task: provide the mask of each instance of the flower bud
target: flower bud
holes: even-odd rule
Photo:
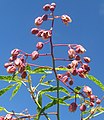
[[[101,100],[97,98],[96,103],[96,104],[100,104],[101,102]]]
[[[16,60],[17,56],[11,56],[9,59],[10,62],[14,62],[12,61]]]
[[[96,97],[95,95],[91,95],[90,97],[90,101],[93,102],[95,102],[93,101],[97,98]]]
[[[73,68],[72,67],[72,64],[68,64],[67,67],[69,69]]]
[[[90,68],[87,63],[83,63],[83,65],[81,66],[84,70],[85,68],[85,72],[89,72],[90,70]]]
[[[63,84],[64,83],[68,82],[68,76],[65,75],[62,79]]]
[[[20,66],[22,63],[21,59],[19,58],[17,58],[14,62],[14,63],[16,66]]]
[[[41,42],[39,42],[36,44],[36,48],[39,50],[41,50],[43,47],[43,43]]]
[[[0,120],[4,120],[4,116],[0,116]]]
[[[73,60],[71,63],[73,68],[76,68],[78,65],[78,61],[77,60]]]
[[[43,31],[42,35],[42,39],[46,40],[50,38],[52,34],[51,31],[52,30],[46,30],[44,31]]]
[[[24,72],[25,68],[25,64],[23,62],[18,68],[18,72],[20,73]]]
[[[48,11],[50,8],[50,4],[47,4],[43,6],[43,10]]]
[[[32,60],[36,60],[39,56],[39,53],[37,51],[33,51],[31,55]]]
[[[4,120],[12,120],[12,115],[11,114],[7,114],[4,118]]]
[[[35,35],[38,37],[42,37],[42,34],[44,30],[39,30],[39,32]]]
[[[20,50],[19,49],[15,49],[11,51],[11,54],[14,58],[15,57],[20,53]]]
[[[78,73],[77,69],[76,68],[72,70],[71,73],[72,75],[76,76]]]
[[[25,70],[24,72],[22,72],[21,76],[23,79],[26,78],[27,74]]]
[[[73,85],[74,82],[73,79],[70,79],[69,81],[69,85]]]
[[[48,19],[48,15],[44,14],[42,17],[42,20],[45,21]]]
[[[75,60],[80,61],[81,59],[79,55],[76,55],[75,58]]]
[[[86,78],[86,75],[83,73],[78,73],[78,75],[82,78]]]
[[[78,73],[83,73],[84,71],[84,69],[82,68],[78,68]]]
[[[84,61],[87,63],[89,63],[91,61],[89,57],[84,57]]]
[[[70,71],[67,71],[66,74],[69,78],[71,75]]]
[[[37,17],[35,20],[35,24],[36,26],[40,26],[43,22],[43,21],[42,17]]]
[[[77,108],[78,105],[74,102],[70,104],[69,109],[70,112],[75,112]]]
[[[87,94],[87,95],[89,98],[92,94],[92,89],[88,86],[84,86],[83,91],[83,92]]]
[[[82,104],[80,107],[80,109],[82,112],[86,110],[86,105]]]
[[[90,106],[93,107],[95,105],[94,102],[90,102]]]
[[[62,74],[57,74],[57,79],[59,80],[64,76]]]
[[[39,31],[39,29],[37,28],[32,28],[31,31],[32,34],[37,34]]]
[[[54,6],[50,6],[50,11],[54,11],[55,9],[55,7]]]
[[[80,45],[77,45],[76,47],[76,51],[78,54],[82,54],[86,51],[84,47]]]
[[[13,63],[11,62],[7,63],[5,63],[4,66],[6,68],[13,65]]]
[[[16,67],[12,65],[13,66],[9,66],[7,69],[7,72],[11,74],[15,72],[16,71]]]
[[[76,54],[75,50],[73,49],[69,49],[68,51],[68,55],[70,59],[74,58]]]
[[[51,3],[51,7],[52,6],[56,7],[56,3]]]

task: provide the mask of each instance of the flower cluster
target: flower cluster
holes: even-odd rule
[[[72,76],[76,76],[77,75],[81,77],[82,78],[86,78],[86,74],[88,74],[90,70],[90,68],[88,64],[90,62],[90,58],[88,57],[83,57],[82,59],[80,55],[84,53],[86,51],[84,47],[80,45],[75,45],[71,44],[73,45],[69,45],[68,55],[70,63],[67,65],[67,68],[70,70],[64,74],[57,74],[57,79],[62,81],[64,83],[69,82],[69,85],[72,85],[73,84],[73,80]],[[70,80],[67,79],[70,78]]]
[[[31,33],[37,35],[35,36],[40,37],[44,40],[46,40],[50,38],[52,34],[51,31],[52,30],[44,30],[36,28],[32,28],[31,31]]]
[[[0,120],[15,120],[17,119],[12,117],[14,116],[12,114],[8,114],[5,116],[0,116]]]
[[[15,49],[11,51],[11,57],[9,58],[9,62],[4,64],[4,66],[7,70],[7,72],[11,74],[16,72],[17,68],[18,70],[18,71],[21,75],[22,78],[24,78],[28,75],[27,74],[25,70],[26,64],[26,60],[25,62],[24,55],[19,53],[22,51],[18,49]]]
[[[84,86],[83,91],[80,93],[78,94],[82,94],[82,95],[84,99],[83,103],[81,103],[80,108],[81,113],[82,112],[86,110],[88,108],[90,107],[88,106],[92,107],[96,106],[95,107],[101,103],[103,101],[96,96],[97,95],[92,94],[92,89],[88,86]],[[76,110],[78,106],[79,105],[75,102],[72,102],[69,107],[69,111],[72,112],[76,111]],[[86,101],[86,99],[87,99],[87,100]]]

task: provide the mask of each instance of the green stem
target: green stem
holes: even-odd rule
[[[36,99],[35,94],[34,96],[34,92],[32,88],[32,83],[31,76],[29,74],[28,77],[29,89],[30,94],[36,105],[42,110],[42,108]],[[43,114],[46,118],[48,120],[50,120],[46,113],[44,111]],[[39,120],[39,116],[38,119]]]
[[[60,113],[59,109],[60,105],[59,107],[59,80],[57,80],[57,73],[55,69],[56,65],[55,67],[55,62],[54,51],[53,47],[52,36],[50,38],[51,52],[52,59],[53,71],[55,75],[57,82],[57,97],[58,101],[57,106],[57,120],[61,120],[60,119],[59,113],[60,115],[59,111]],[[53,17],[51,29],[53,30],[54,22],[54,15],[52,11],[52,15]]]

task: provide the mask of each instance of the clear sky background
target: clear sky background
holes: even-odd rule
[[[60,15],[67,14],[71,17],[73,21],[69,26],[65,26],[61,21],[62,20],[56,20],[55,24],[54,35],[54,42],[57,43],[75,43],[83,45],[86,49],[87,50],[85,54],[85,55],[90,57],[91,61],[90,65],[91,69],[90,74],[94,75],[96,78],[100,79],[103,84],[104,84],[104,0],[49,0],[0,0],[0,75],[2,75],[7,74],[6,70],[3,66],[6,61],[7,63],[9,56],[10,58],[10,53],[12,49],[17,48],[21,49],[26,52],[31,53],[34,49],[35,51],[35,45],[38,41],[42,41],[43,40],[39,39],[31,34],[31,28],[34,27],[34,20],[35,18],[44,14],[44,11],[42,10],[42,6],[47,3],[56,2],[57,6],[55,13],[56,15]],[[34,104],[26,90],[23,86],[22,86],[20,90],[16,96],[12,101],[8,101],[10,97],[11,93],[11,91],[1,97],[0,98],[0,106],[4,106],[5,107],[9,110],[13,110],[17,112],[20,112],[26,108],[27,108],[30,113],[34,114],[35,112],[35,108]],[[79,112],[71,113],[69,112],[67,107],[62,106],[61,109],[61,120],[78,120],[80,119]],[[100,97],[104,95],[104,92],[97,86],[87,79],[83,79],[77,78],[76,83],[77,84],[82,85],[86,84],[93,88],[94,93]],[[59,55],[59,56],[68,54],[65,52],[67,52],[64,48],[60,48],[56,50]],[[50,64],[49,60],[41,58],[43,59],[39,61],[41,65],[47,64]],[[104,118],[104,114],[94,119],[95,120],[103,120]],[[5,82],[0,82],[0,88],[7,85]],[[44,23],[42,27],[43,28],[50,24]],[[49,47],[47,47],[43,50],[45,50]],[[37,81],[36,77],[34,79]],[[103,101],[103,105],[104,107],[104,103]]]

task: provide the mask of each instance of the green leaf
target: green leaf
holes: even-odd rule
[[[100,83],[102,82],[93,76],[91,75],[86,75],[88,79],[92,80],[92,81],[97,85],[104,91],[104,84],[102,83]]]
[[[16,76],[12,77],[14,76],[2,76],[4,75],[0,76],[0,80],[2,80],[10,83],[11,82],[21,82],[21,80],[18,80],[20,79]]]
[[[46,81],[42,83],[39,84],[45,86],[53,87],[54,86],[49,83],[56,81],[54,80],[49,80],[47,81]]]
[[[76,92],[80,92],[80,91],[82,88],[82,86],[78,86],[74,88],[75,93]]]
[[[18,84],[15,88],[12,93],[12,95],[10,99],[11,99],[16,95],[20,88],[22,84],[23,83],[18,83]]]
[[[33,71],[30,67],[26,67],[26,71],[30,74],[51,74],[53,72],[49,70],[52,70],[52,68],[48,66],[42,66],[37,68],[36,67]]]
[[[45,82],[46,83],[40,83],[40,85],[46,86],[53,87],[53,86]]]
[[[70,105],[65,102],[64,101],[69,99],[71,96],[66,96],[59,98],[59,104],[68,106]],[[52,96],[48,94],[45,94],[46,96],[52,100],[56,100],[58,104],[58,99],[57,98]]]
[[[13,84],[8,86],[7,87],[0,90],[0,96],[1,96],[9,90],[17,84]]]
[[[37,108],[37,111],[40,112],[40,111],[42,107],[42,95],[40,93],[38,96],[38,101],[37,101],[39,105]],[[39,107],[40,105],[41,107],[41,108]]]
[[[56,103],[57,105],[57,101],[56,100],[52,100],[54,101],[48,103],[45,107],[44,106],[42,110],[41,108],[41,110],[38,114],[37,120],[39,120],[41,113],[42,113],[47,109],[55,105]]]
[[[45,79],[47,75],[46,74],[44,75],[40,78],[40,83],[42,83],[44,79]]]
[[[5,111],[6,113],[7,110],[3,107],[0,106],[0,112]]]
[[[71,70],[65,67],[57,67],[59,68],[55,68],[55,70],[60,71],[67,71]]]
[[[53,92],[57,91],[58,88],[59,90],[59,91],[67,94],[70,95],[68,90],[61,86],[59,88],[55,87],[51,87],[46,89],[44,89],[38,92],[41,94],[43,94],[47,92]]]

